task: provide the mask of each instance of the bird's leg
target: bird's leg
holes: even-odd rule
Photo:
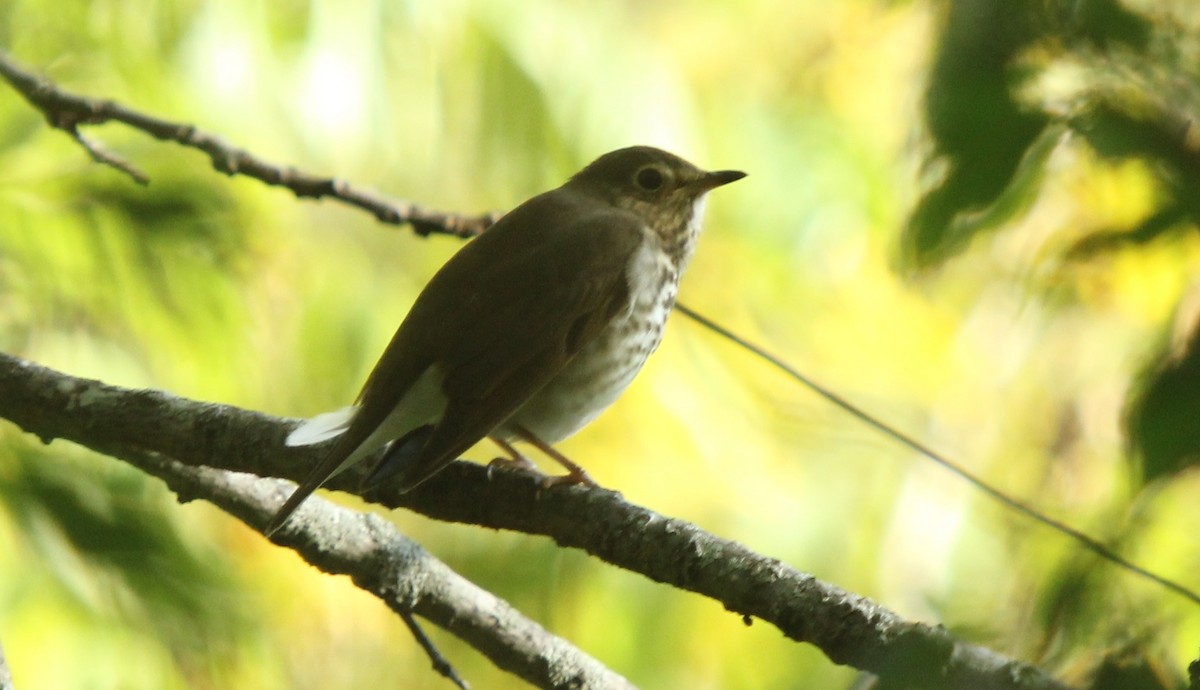
[[[534,463],[522,454],[512,445],[500,437],[494,436],[488,436],[496,444],[510,457],[496,457],[487,466],[489,480],[493,470],[497,468],[523,471],[543,476]]]
[[[544,489],[563,484],[581,484],[592,487],[599,487],[599,484],[595,482],[585,470],[548,444],[543,441],[521,425],[513,425],[513,429],[520,438],[534,446],[568,470],[568,475],[544,477],[541,484]]]

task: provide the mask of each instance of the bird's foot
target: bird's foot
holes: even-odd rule
[[[542,489],[548,489],[556,486],[565,485],[584,485],[593,488],[599,488],[600,486],[596,481],[592,479],[588,473],[580,467],[576,466],[567,475],[553,476],[546,476],[541,480],[540,485]]]
[[[495,470],[519,472],[529,474],[533,474],[539,477],[543,475],[534,463],[523,455],[517,454],[510,458],[497,457],[488,463],[487,468],[487,475],[489,480],[492,480],[492,475]]]

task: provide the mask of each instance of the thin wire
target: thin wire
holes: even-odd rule
[[[1000,503],[1054,530],[1066,535],[1101,557],[1135,574],[1152,581],[1200,605],[1200,595],[1184,586],[1135,564],[1096,539],[1079,530],[1046,515],[1024,502],[997,489],[951,460],[908,435],[874,417],[836,393],[796,370],[780,358],[753,344],[683,304],[676,304],[676,309],[706,328],[720,335],[773,365],[795,380],[867,425],[942,466]]]

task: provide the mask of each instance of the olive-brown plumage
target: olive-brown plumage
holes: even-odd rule
[[[404,491],[427,479],[483,438],[539,440],[550,445],[576,432],[617,398],[657,346],[683,270],[694,248],[706,192],[745,176],[737,171],[704,172],[672,154],[649,147],[631,147],[603,155],[562,186],[523,203],[454,255],[426,285],[371,373],[354,408],[314,418],[292,433],[288,445],[305,445],[336,437],[328,453],[273,518],[265,533],[275,532],[299,504],[330,477],[392,441],[390,448],[371,477],[397,482]]]

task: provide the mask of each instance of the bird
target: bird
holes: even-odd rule
[[[456,252],[424,287],[368,377],[354,405],[307,420],[292,431],[285,442],[288,447],[308,446],[337,439],[266,525],[264,533],[271,537],[307,497],[333,476],[388,446],[363,486],[372,487],[387,482],[403,493],[416,487],[488,436],[510,456],[507,462],[532,466],[511,444],[526,441],[566,467],[569,474],[542,482],[596,484],[587,473],[552,446],[583,428],[620,396],[661,341],[666,320],[676,300],[680,278],[695,248],[707,193],[746,176],[737,170],[706,171],[669,152],[649,146],[632,146],[603,154],[557,188],[526,200]]]

